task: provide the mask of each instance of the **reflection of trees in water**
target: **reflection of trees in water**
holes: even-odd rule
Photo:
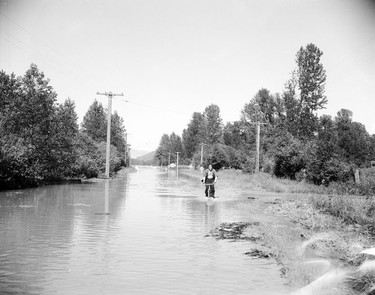
[[[96,243],[96,250],[105,254],[99,256],[105,260],[108,253],[108,245],[111,222],[118,219],[117,215],[122,213],[125,203],[128,190],[128,178],[124,176],[118,179],[88,184],[75,184],[53,185],[19,191],[13,191],[1,193],[0,208],[0,222],[3,232],[0,241],[0,250],[8,254],[0,259],[0,291],[27,294],[41,294],[46,287],[43,283],[56,275],[56,271],[63,271],[62,276],[69,276],[68,270],[74,267],[70,258],[76,255],[85,261],[87,243]],[[102,212],[104,210],[112,215],[100,216],[95,215],[96,212]],[[82,263],[81,259],[78,259],[75,266],[80,267]],[[91,238],[94,232],[98,233],[95,240]]]
[[[220,222],[219,217],[220,216],[219,211],[218,204],[211,200],[208,200],[205,204],[205,225],[209,227],[211,229],[215,227]]]

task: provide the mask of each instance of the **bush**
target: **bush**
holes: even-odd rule
[[[84,176],[87,178],[97,177],[100,171],[100,170],[96,162],[92,159],[85,156],[82,156],[78,159],[77,164],[76,174],[80,176]]]
[[[339,160],[338,158],[332,158],[323,162],[318,159],[313,160],[315,161],[310,161],[307,167],[307,179],[311,181],[315,184],[322,184],[327,185],[332,182],[346,182],[353,178],[353,168],[351,165]]]
[[[242,172],[247,173],[254,173],[255,169],[255,159],[253,158],[247,158],[244,164],[243,163]]]
[[[274,172],[277,177],[287,177],[291,179],[296,179],[296,174],[300,171],[306,167],[306,150],[308,146],[297,140],[293,139],[290,144],[283,147],[279,149],[275,156],[275,161]]]

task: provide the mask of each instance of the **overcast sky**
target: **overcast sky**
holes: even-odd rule
[[[323,52],[322,62],[327,72],[326,94],[328,99],[327,109],[322,112],[333,116],[343,107],[354,112],[354,120],[364,124],[368,132],[375,133],[375,1],[361,0],[262,0],[255,1],[235,0],[100,0],[0,0],[0,69],[22,76],[31,64],[35,63],[51,81],[61,103],[68,97],[74,100],[80,123],[90,104],[96,99],[107,106],[107,97],[95,95],[97,91],[105,92],[124,93],[124,98],[114,98],[113,107],[125,121],[129,142],[134,149],[153,151],[158,145],[162,134],[174,132],[180,135],[189,122],[194,111],[203,112],[205,107],[213,103],[219,105],[224,122],[239,120],[242,107],[263,87],[269,89],[271,93],[282,92],[291,72],[295,66],[295,56],[300,47],[310,43],[317,45]]]

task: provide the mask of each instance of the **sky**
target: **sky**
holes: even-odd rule
[[[295,56],[300,47],[312,42],[324,52],[321,61],[327,73],[326,92],[329,104],[319,113],[334,116],[343,108],[353,111],[353,120],[364,124],[370,134],[375,134],[375,1],[361,0],[177,0],[0,0],[0,69],[18,75],[23,75],[33,62],[50,80],[50,84],[58,94],[58,102],[62,103],[67,98],[74,100],[80,124],[88,109],[95,99],[107,107],[108,99],[95,93],[100,92],[124,93],[123,97],[113,97],[112,109],[123,118],[132,149],[147,151],[156,150],[162,135],[174,132],[180,136],[191,120],[193,112],[202,112],[211,103],[219,105],[224,123],[239,120],[244,105],[250,101],[259,89],[266,88],[272,93],[282,92],[291,72],[295,67]]]

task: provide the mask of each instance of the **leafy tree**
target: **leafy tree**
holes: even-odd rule
[[[107,125],[107,116],[105,111],[101,103],[100,104],[96,99],[90,106],[88,110],[83,119],[82,127],[86,130],[83,130],[96,141],[98,142],[102,141],[106,141]]]
[[[220,116],[220,107],[214,104],[212,104],[207,107],[206,107],[203,115],[205,120],[205,143],[210,144],[218,143],[222,143],[223,141],[223,124],[222,120]]]
[[[115,111],[113,115],[112,113],[111,120],[111,144],[113,145],[117,148],[119,155],[124,155],[125,151],[125,132],[124,119],[118,115],[117,111]],[[107,126],[107,124],[104,125]]]
[[[249,122],[255,122],[259,121],[267,123],[272,125],[275,124],[277,116],[277,106],[275,96],[271,95],[269,90],[262,88],[256,94],[249,103],[245,104],[245,105],[242,111],[242,118]]]
[[[352,112],[343,108],[342,110],[338,112],[337,116],[335,119],[338,137],[338,144],[343,160],[349,163],[352,163],[358,166],[365,166],[369,160],[368,158],[370,151],[370,137],[363,125],[357,122],[352,122]]]
[[[186,129],[183,130],[182,139],[183,148],[185,157],[191,159],[201,143],[204,141],[204,131],[205,125],[204,116],[198,112],[194,112],[191,120]]]
[[[53,168],[59,164],[56,157],[56,153],[53,153],[55,132],[56,112],[55,102],[56,100],[56,94],[53,89],[49,84],[49,80],[45,78],[44,73],[40,71],[36,65],[32,64],[23,77],[15,78],[14,74],[7,76],[3,71],[1,74],[1,87],[3,91],[1,97],[1,103],[4,107],[1,120],[1,127],[5,132],[2,137],[2,149],[1,154],[5,155],[6,159],[3,158],[2,173],[17,183],[24,185],[28,185],[35,184],[39,181],[50,177],[53,172]]]
[[[311,138],[317,129],[318,119],[316,111],[325,107],[327,100],[326,96],[324,94],[325,90],[326,74],[325,70],[320,60],[323,53],[316,45],[310,43],[305,48],[301,47],[296,56],[297,69],[292,73],[292,77],[287,83],[287,93],[284,97],[286,104],[287,117],[291,124],[297,123],[293,129],[292,134],[296,133],[299,138]]]
[[[55,175],[68,176],[72,174],[72,170],[77,156],[75,149],[75,138],[78,133],[78,122],[77,124],[78,117],[75,111],[75,104],[72,100],[68,99],[62,104],[56,106],[56,111],[53,130],[52,128],[51,132],[53,133],[53,143],[51,152],[53,153],[56,161],[54,162],[57,164],[50,168],[55,171]]]
[[[373,134],[370,138],[370,142],[369,155],[370,161],[375,161],[375,134]]]
[[[306,168],[306,158],[307,160],[306,153],[308,152],[309,146],[304,143],[293,137],[291,137],[289,142],[282,146],[280,146],[278,151],[275,156],[275,168],[274,172],[276,176],[281,177],[287,177],[291,179],[296,179],[296,175],[302,170]]]
[[[179,161],[181,161],[184,156],[183,148],[182,143],[181,137],[172,132],[172,133],[169,138],[170,146],[170,152],[172,153],[171,158],[172,159],[175,161],[177,157],[176,152],[180,152],[179,157]]]
[[[168,157],[170,156],[167,154],[171,152],[171,148],[170,137],[169,138],[168,134],[163,134],[160,141],[159,145],[155,153],[155,157],[159,163],[160,165],[164,166],[168,165]]]
[[[75,164],[73,168],[76,175],[79,176],[83,175],[89,178],[93,177],[97,177],[101,171],[101,167],[105,167],[105,155],[103,155],[97,144],[87,133],[83,132],[79,132],[75,139],[75,151],[78,156]]]
[[[223,136],[224,144],[230,146],[244,154],[249,155],[250,152],[255,150],[255,126],[248,126],[245,122],[241,121],[236,121],[232,123],[228,122],[225,126],[223,132]]]

